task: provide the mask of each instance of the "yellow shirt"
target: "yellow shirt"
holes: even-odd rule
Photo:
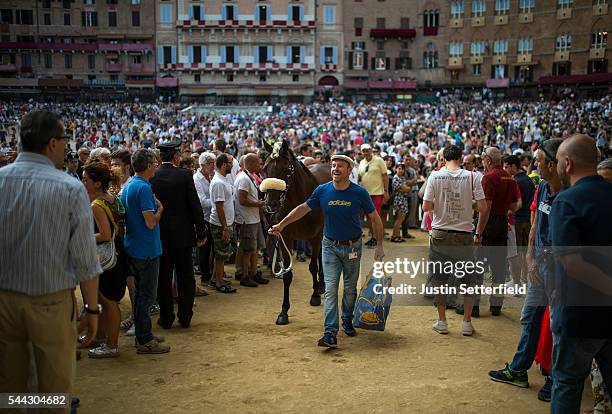
[[[359,175],[361,179],[360,183],[362,187],[366,189],[370,195],[384,195],[384,184],[383,179],[386,179],[387,175],[387,167],[383,159],[374,155],[369,163],[365,158],[360,161],[359,168]]]

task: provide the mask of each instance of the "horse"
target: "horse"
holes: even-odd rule
[[[318,185],[332,180],[330,168],[320,164],[311,165],[313,171],[305,166],[296,158],[287,141],[283,139],[282,144],[275,155],[272,146],[264,140],[264,149],[270,154],[267,158],[264,167],[265,177],[283,179],[286,183],[286,191],[270,190],[266,192],[264,211],[270,215],[272,224],[276,224],[289,214],[294,208],[306,201]],[[323,231],[323,213],[319,210],[310,212],[300,220],[289,225],[283,230],[282,235],[289,251],[283,251],[283,263],[289,263],[293,240],[306,240],[311,243],[312,251],[309,267],[313,282],[312,287],[313,291],[310,301],[310,306],[319,306],[321,302],[321,295],[323,291],[323,276],[320,256]],[[290,305],[289,293],[293,275],[290,270],[283,275],[284,295],[281,311],[276,321],[276,325],[285,325],[289,323],[288,312]]]

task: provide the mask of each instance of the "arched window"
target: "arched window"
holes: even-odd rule
[[[439,10],[425,10],[423,14],[423,24],[425,28],[436,27],[440,26],[439,25]]]
[[[433,43],[429,42],[426,47],[426,51],[423,54],[423,67],[428,69],[429,68],[438,68],[438,53]]]

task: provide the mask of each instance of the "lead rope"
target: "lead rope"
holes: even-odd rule
[[[284,239],[280,233],[277,237],[280,239],[281,245],[279,246],[278,239],[275,243],[275,246],[272,261],[272,271],[275,278],[282,279],[285,274],[292,270],[292,264],[293,264],[291,252],[287,246]],[[289,257],[289,263],[288,267],[284,268],[284,260],[282,257],[282,250],[283,246]],[[278,252],[280,251],[281,255],[280,259],[282,263],[278,272],[275,271],[277,266]]]

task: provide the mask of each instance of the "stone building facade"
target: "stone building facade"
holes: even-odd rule
[[[52,93],[116,94],[123,95],[130,93],[138,95],[154,92],[156,67],[154,51],[155,37],[154,9],[147,6],[147,0],[37,0],[5,0],[0,3],[0,89],[27,93],[47,92]]]

